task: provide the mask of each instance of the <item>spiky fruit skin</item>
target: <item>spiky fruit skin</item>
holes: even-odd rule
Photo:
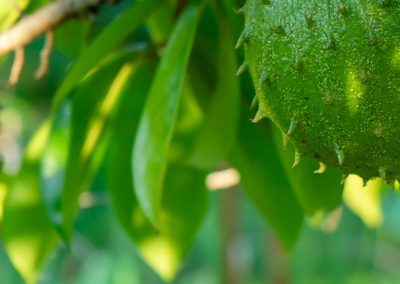
[[[246,62],[255,84],[259,103],[259,111],[256,118],[269,117],[282,131],[287,139],[293,143],[300,154],[313,157],[330,166],[338,168],[345,174],[355,173],[367,180],[379,176],[390,182],[400,178],[400,0],[332,0],[328,1],[314,0],[248,0],[242,10],[245,16],[245,27],[239,43],[245,46]]]

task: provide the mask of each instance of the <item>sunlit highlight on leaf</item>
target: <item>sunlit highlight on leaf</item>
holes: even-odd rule
[[[95,119],[91,125],[85,141],[82,148],[82,161],[92,154],[94,148],[98,142],[103,132],[106,119],[109,115],[116,105],[124,87],[127,81],[131,75],[136,69],[132,63],[127,63],[129,64],[124,65],[117,76],[112,85],[107,95],[101,105],[97,115]]]
[[[166,171],[167,159],[173,132],[176,122],[177,113],[184,81],[185,73],[198,22],[199,14],[197,8],[189,6],[180,17],[169,40],[156,74],[139,125],[137,136],[134,147],[133,159],[133,171],[135,190],[140,204],[145,214],[155,226],[158,222],[158,214],[161,198],[163,181]]]
[[[171,243],[166,239],[162,237],[154,237],[146,240],[142,243],[140,243],[140,250],[144,259],[148,262],[150,266],[154,269],[162,276],[165,281],[171,281],[179,267],[181,262],[181,258],[175,250],[175,245],[171,245]]]
[[[3,216],[4,203],[6,198],[6,196],[8,189],[6,184],[4,183],[0,183],[0,224]]]
[[[28,146],[26,154],[26,159],[32,161],[37,160],[42,155],[45,148],[47,144],[47,140],[49,136],[51,129],[52,125],[52,121],[50,117],[48,120],[46,120],[40,128],[35,134],[31,140]]]
[[[363,180],[359,177],[355,175],[351,175],[346,179],[345,186],[343,197],[345,202],[348,207],[357,215],[361,218],[366,225],[372,228],[377,228],[382,224],[383,218],[382,210],[381,206],[382,186],[382,180],[379,178],[372,180],[368,181],[364,187],[363,184]]]
[[[31,168],[26,167],[19,176],[7,197],[4,209],[3,228],[2,227],[6,250],[13,264],[18,271],[28,283],[36,283],[40,269],[43,263],[54,249],[57,242],[57,236],[47,217],[38,187],[38,175],[35,176],[34,172],[28,174],[27,169],[34,170],[33,164]]]

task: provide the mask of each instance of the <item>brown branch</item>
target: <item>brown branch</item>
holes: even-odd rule
[[[58,0],[47,5],[30,15],[25,17],[14,26],[0,34],[0,56],[4,56],[10,52],[23,47],[41,35],[54,28],[68,18],[81,14],[88,9],[110,1],[100,0]]]
[[[25,59],[24,52],[24,48],[22,47],[18,47],[15,51],[15,56],[13,64],[11,70],[8,83],[10,85],[8,86],[13,86],[17,84],[19,80],[23,67]]]
[[[41,52],[40,57],[40,64],[35,74],[35,78],[37,79],[41,79],[47,72],[49,64],[49,60],[53,46],[54,46],[54,32],[51,30],[46,33],[46,39],[45,44]]]

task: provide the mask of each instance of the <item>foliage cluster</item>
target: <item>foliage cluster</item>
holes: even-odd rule
[[[37,82],[32,78],[38,62],[38,55],[44,39],[40,38],[27,47],[23,72],[17,85],[10,89],[2,88],[5,109],[2,113],[3,132],[11,137],[2,149],[5,160],[0,182],[0,220],[1,239],[14,266],[29,284],[36,282],[42,266],[60,243],[70,246],[74,235],[74,222],[80,208],[91,202],[90,190],[95,189],[94,180],[98,179],[106,185],[114,216],[148,264],[166,280],[172,280],[188,252],[208,210],[210,192],[204,184],[208,173],[234,167],[241,175],[241,187],[257,210],[271,226],[286,248],[293,248],[306,220],[312,215],[315,224],[323,224],[324,216],[341,204],[343,187],[340,183],[340,173],[331,169],[322,174],[312,174],[319,167],[317,162],[307,158],[293,171],[293,148],[283,149],[280,133],[266,120],[256,124],[250,120],[256,113],[250,107],[255,93],[248,73],[237,78],[236,71],[243,60],[243,51],[233,49],[242,30],[243,18],[235,14],[232,8],[244,4],[231,0],[208,1],[150,0],[126,1],[113,5],[103,5],[94,21],[70,20],[56,30],[56,43],[51,55],[48,75]],[[379,200],[383,186],[380,180],[368,183],[368,190],[361,194],[362,182],[357,176],[349,176],[344,186],[346,203],[371,226],[377,226],[381,220]],[[5,30],[18,20],[20,11],[0,0],[0,29]],[[50,1],[15,1],[29,14]],[[12,57],[2,59],[2,78],[6,78],[12,64]]]

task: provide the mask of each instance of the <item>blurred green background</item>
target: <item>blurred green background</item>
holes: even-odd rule
[[[400,279],[400,239],[399,228],[400,200],[397,193],[388,191],[384,198],[384,224],[379,230],[370,230],[353,214],[344,206],[341,220],[334,232],[329,233],[306,226],[292,255],[288,256],[280,247],[278,242],[259,215],[242,194],[235,189],[212,193],[211,209],[191,251],[182,268],[173,283],[188,284],[247,283],[251,284],[268,283],[398,283]],[[90,193],[89,203],[81,211],[77,220],[74,243],[71,250],[63,246],[58,248],[41,274],[40,283],[122,284],[145,283],[164,283],[141,259],[134,247],[115,222],[102,183],[101,177],[98,176],[96,184]],[[24,283],[10,264],[2,248],[1,250],[0,265],[1,283]],[[230,221],[226,220],[226,214],[230,217]],[[227,237],[228,226],[231,233]],[[224,257],[224,251],[229,255]]]

